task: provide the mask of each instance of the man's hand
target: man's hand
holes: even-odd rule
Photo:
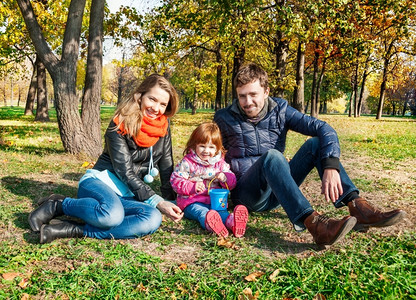
[[[325,169],[323,174],[322,181],[321,194],[325,194],[325,198],[328,202],[332,201],[334,203],[343,194],[343,190],[339,173],[336,169]]]
[[[157,208],[159,209],[161,213],[165,215],[171,219],[175,222],[179,222],[182,218],[184,214],[180,208],[171,202],[169,201],[162,201],[157,204]]]
[[[195,189],[196,193],[203,193],[201,192],[205,191],[206,188],[204,182],[200,181],[198,181],[197,183],[196,181]]]

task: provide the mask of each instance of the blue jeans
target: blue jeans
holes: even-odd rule
[[[319,150],[319,139],[315,137],[306,141],[289,163],[280,151],[272,149],[262,155],[244,175],[239,179],[236,187],[232,192],[233,203],[245,205],[250,211],[260,212],[273,209],[281,205],[285,211],[297,231],[305,229],[304,223],[300,221],[302,217],[313,212],[313,208],[298,187],[315,166],[322,180],[323,172]],[[347,195],[354,191],[358,192],[358,190],[352,182],[341,164],[340,165],[340,176],[343,189],[343,193],[334,204],[337,208],[345,205],[341,202]]]
[[[70,216],[79,218],[85,221],[86,225],[83,227],[84,235],[92,238],[105,239],[125,239],[134,238],[150,234],[156,231],[159,227],[162,221],[162,217],[160,211],[145,203],[134,200],[134,198],[124,198],[117,195],[114,191],[101,181],[92,177],[81,182],[78,188],[78,199],[69,198],[65,198],[62,205],[64,214]]]
[[[206,215],[210,209],[210,205],[208,204],[200,203],[196,202],[187,206],[184,210],[184,216],[189,219],[194,220],[199,222],[202,228],[206,229],[205,224]],[[219,213],[224,224],[229,214],[227,210],[222,210],[217,212]]]

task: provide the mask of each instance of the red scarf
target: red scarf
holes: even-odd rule
[[[150,147],[156,144],[159,139],[167,134],[168,122],[166,115],[162,115],[156,119],[151,119],[145,116],[143,116],[141,127],[139,132],[136,136],[132,136],[133,139],[138,146],[143,147]],[[124,123],[122,123],[119,128],[118,133],[124,135],[129,134],[124,127]],[[113,120],[116,125],[118,125],[118,117],[115,117]]]

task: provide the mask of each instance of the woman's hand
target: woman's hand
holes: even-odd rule
[[[184,214],[183,213],[181,209],[178,206],[173,203],[169,201],[163,200],[158,203],[156,207],[160,210],[161,213],[165,215],[171,219],[175,222],[179,222],[182,218]]]

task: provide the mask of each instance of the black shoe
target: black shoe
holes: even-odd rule
[[[73,222],[67,221],[61,221],[50,225],[45,224],[41,226],[40,231],[40,243],[42,244],[49,243],[56,239],[61,238],[79,238],[84,237],[83,229],[82,225]]]
[[[48,224],[51,219],[63,215],[62,204],[65,197],[63,196],[53,194],[37,208],[29,214],[28,221],[30,226],[33,231],[38,232],[40,231],[40,227],[44,224]]]

